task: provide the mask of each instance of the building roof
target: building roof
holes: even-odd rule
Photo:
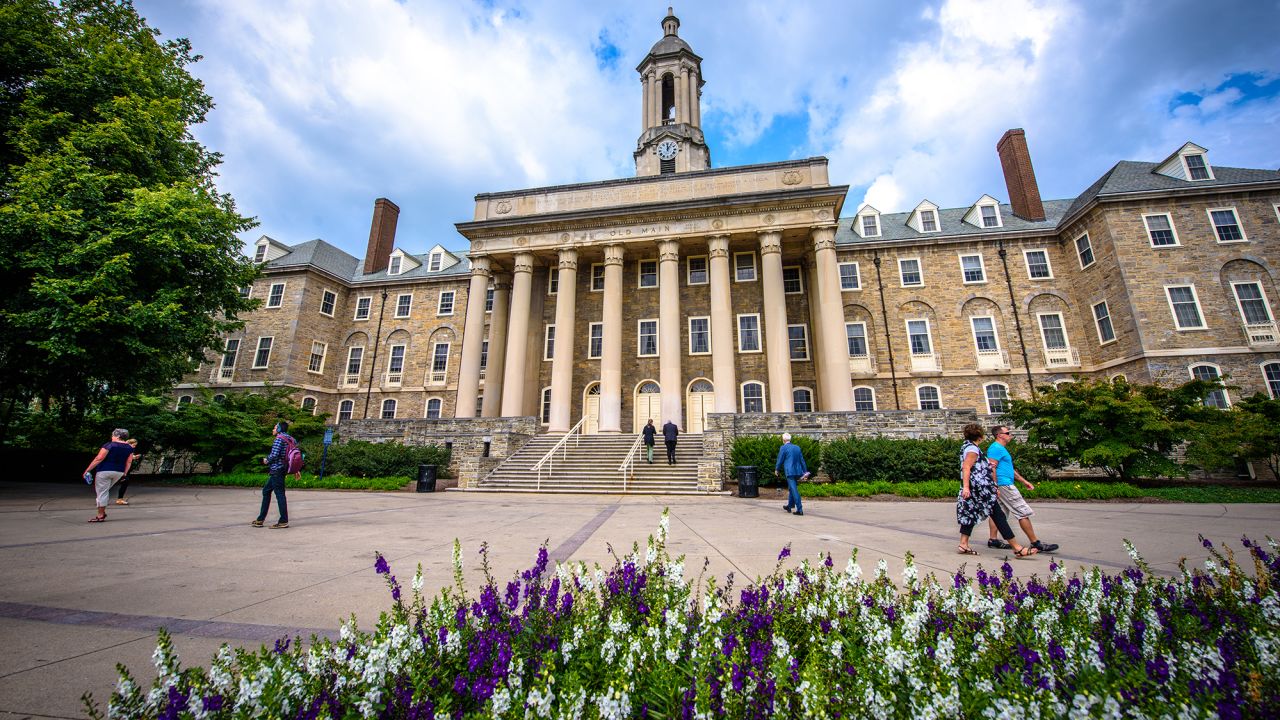
[[[858,217],[841,218],[838,224],[836,238],[837,245],[846,245],[902,241],[924,241],[940,238],[954,238],[958,236],[989,236],[995,234],[1016,234],[1037,231],[1054,231],[1071,202],[1070,200],[1044,201],[1046,221],[1028,221],[1014,215],[1011,206],[1005,202],[999,205],[1003,227],[989,228],[976,227],[962,220],[972,207],[938,209],[940,231],[924,233],[917,231],[908,224],[908,220],[914,211],[880,214],[880,236],[866,238],[860,237],[855,228]]]
[[[290,249],[287,254],[265,263],[267,270],[284,270],[312,266],[352,284],[396,282],[410,280],[467,276],[471,271],[470,261],[464,257],[457,263],[434,272],[428,270],[427,255],[404,254],[418,262],[418,266],[396,275],[390,275],[385,268],[376,273],[363,274],[363,261],[320,239],[316,239],[294,246],[290,246],[274,241],[279,245]]]
[[[1120,161],[1108,171],[1074,201],[1062,217],[1068,219],[1095,199],[1134,193],[1184,190],[1255,183],[1280,181],[1280,171],[1213,166],[1213,179],[1191,181],[1171,177],[1155,172],[1160,163],[1128,161]]]
[[[676,35],[666,35],[655,43],[650,51],[650,55],[654,56],[674,53],[685,51],[694,54],[691,47],[682,39]]]

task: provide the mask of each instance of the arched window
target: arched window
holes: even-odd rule
[[[303,398],[301,405],[302,410],[310,412],[314,416],[317,402],[316,398],[308,396]]]
[[[810,389],[803,387],[793,388],[793,412],[813,412],[813,395]]]
[[[642,384],[639,388],[637,392],[641,394],[646,394],[661,393],[661,388],[657,383],[650,381]]]
[[[183,406],[191,404],[193,398],[189,395],[183,395],[178,398],[177,407],[180,408]]]
[[[1009,408],[1008,399],[1008,389],[1006,385],[999,383],[993,383],[984,386],[984,390],[988,409],[988,414],[1003,414],[1007,412]]]
[[[747,413],[761,413],[765,412],[764,390],[763,384],[756,382],[748,382],[743,384],[741,389],[742,397],[742,412]]]
[[[1280,399],[1280,361],[1263,364],[1262,369],[1264,378],[1269,394],[1272,399]]]
[[[545,425],[549,425],[551,406],[551,388],[547,387],[542,390],[541,397],[541,424]]]
[[[922,385],[917,387],[918,408],[922,410],[933,410],[942,409],[942,405],[940,399],[940,392],[937,386],[929,385]]]
[[[397,400],[393,399],[387,399],[382,402],[381,411],[381,419],[394,419],[396,415]]]
[[[705,379],[697,379],[690,386],[689,392],[694,393],[714,392],[714,385],[709,381]]]
[[[337,420],[340,422],[352,419],[354,403],[352,400],[344,400],[339,403]]]
[[[226,394],[217,394],[212,397],[213,402],[217,403],[221,403],[225,402],[226,398]]]
[[[426,404],[425,417],[429,419],[437,419],[441,417],[442,401],[440,398],[429,398]]]
[[[876,406],[874,389],[866,386],[860,386],[853,389],[854,411],[876,411]]]
[[[1191,375],[1195,379],[1205,381],[1217,381],[1220,377],[1220,372],[1218,366],[1207,364],[1190,366]],[[1224,409],[1231,407],[1225,388],[1219,388],[1208,393],[1204,399],[1204,405]]]

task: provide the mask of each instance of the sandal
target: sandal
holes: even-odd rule
[[[965,555],[978,555],[979,553],[970,547],[962,545],[958,545],[957,550],[958,554]]]
[[[129,504],[127,500],[123,499],[117,499],[114,504],[119,505],[126,506]]]
[[[100,516],[95,516],[89,519],[87,522],[92,523],[98,523],[106,521],[106,515]]]
[[[1024,546],[1013,554],[1016,559],[1028,559],[1040,552],[1036,548],[1028,546]]]

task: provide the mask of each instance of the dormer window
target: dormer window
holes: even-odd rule
[[[999,227],[1001,223],[997,206],[985,205],[981,207],[982,226],[985,228]]]
[[[254,259],[254,263],[260,263],[264,261],[267,253],[267,245],[263,243],[257,246]]]
[[[880,235],[879,220],[878,216],[874,214],[861,215],[861,235],[864,237],[877,237]]]
[[[983,229],[999,228],[1003,226],[999,201],[989,195],[983,194],[966,212],[962,219],[963,222],[972,226]]]
[[[431,272],[436,272],[441,269],[443,258],[443,254],[440,252],[434,252],[430,255],[428,269]]]
[[[403,256],[397,255],[392,257],[391,257],[388,270],[388,275],[397,275],[401,273]]]
[[[920,214],[921,232],[935,232],[939,230],[936,211],[932,210],[922,210]]]
[[[916,206],[908,217],[906,224],[918,233],[932,233],[940,231],[939,209],[934,203],[925,200]]]
[[[1191,180],[1195,181],[1212,179],[1203,154],[1188,154],[1183,156],[1184,163],[1187,171],[1187,177]]]

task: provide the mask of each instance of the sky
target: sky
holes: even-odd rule
[[[843,213],[848,218],[866,201],[884,213],[908,211],[925,198],[943,207],[966,207],[985,194],[1009,200],[994,145],[1007,128],[1024,128],[1043,198],[1073,199],[1119,160],[1160,161],[1190,140],[1206,148],[1211,165],[1280,169],[1280,0],[1043,0],[773,0],[700,0],[676,5],[681,37],[703,58],[702,120],[714,168],[825,155],[832,184],[850,186]],[[260,224],[242,237],[251,244],[263,233],[289,245],[320,237],[359,258],[365,254],[374,199],[387,196],[401,208],[396,246],[422,254],[438,244],[455,251],[468,249],[453,224],[472,219],[475,194],[635,176],[633,153],[642,128],[640,83],[635,68],[662,34],[668,1],[526,0],[135,0],[135,7],[164,38],[186,37],[203,59],[191,67],[217,106],[192,134],[223,157],[217,186]]]

